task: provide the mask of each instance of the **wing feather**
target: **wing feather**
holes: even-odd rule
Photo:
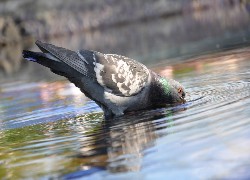
[[[142,64],[132,59],[122,56],[114,54],[104,54],[97,52],[93,52],[93,61],[89,63],[94,65],[94,69],[98,83],[104,87],[107,91],[111,92],[116,95],[121,96],[132,96],[138,93],[147,85],[149,77],[149,70]],[[78,51],[83,57],[85,56],[83,51]]]
[[[122,56],[114,54],[103,54],[98,52],[86,50],[80,50],[76,52],[49,44],[38,41],[36,43],[41,50],[45,53],[50,53],[50,54],[77,71],[81,74],[90,78],[95,81],[107,91],[119,96],[131,96],[135,95],[141,91],[148,83],[150,74],[148,69],[142,64],[132,59]]]

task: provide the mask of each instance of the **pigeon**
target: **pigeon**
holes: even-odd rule
[[[23,50],[23,55],[24,59],[38,63],[49,68],[54,73],[65,77],[77,87],[89,98],[96,102],[104,112],[104,118],[108,120],[113,118],[118,117],[130,112],[136,112],[136,111],[166,107],[167,105],[180,104],[185,103],[185,91],[182,85],[178,82],[174,80],[165,78],[149,69],[144,65],[130,58],[124,56],[113,54],[106,54],[95,51],[87,50],[82,50],[74,51],[36,40],[36,44],[42,52],[36,52],[25,50]]]

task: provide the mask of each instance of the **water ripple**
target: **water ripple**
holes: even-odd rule
[[[250,161],[250,138],[250,76],[248,60],[231,61],[227,60],[204,61],[204,69],[200,71],[200,62],[196,71],[179,73],[178,80],[182,82],[186,88],[187,94],[187,102],[181,105],[139,112],[131,113],[111,121],[103,121],[101,109],[92,101],[88,99],[76,88],[67,82],[33,83],[22,82],[5,84],[1,85],[0,101],[0,172],[12,179],[49,177],[66,179],[70,177],[115,179],[124,178],[177,177],[194,179],[201,176],[210,179],[233,177],[233,173],[244,172],[249,167]],[[188,62],[195,67],[197,62]],[[186,68],[187,64],[183,64],[181,68]],[[1,171],[2,166],[5,171]]]

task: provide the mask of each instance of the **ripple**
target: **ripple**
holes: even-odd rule
[[[92,169],[95,177],[106,177],[116,179],[120,175],[124,177],[146,177],[160,173],[159,177],[164,177],[170,173],[174,176],[187,174],[187,177],[199,177],[199,172],[209,173],[209,178],[213,179],[219,177],[230,177],[236,168],[248,168],[250,153],[249,142],[250,132],[250,75],[248,61],[242,61],[228,65],[220,62],[224,66],[217,66],[216,61],[206,65],[203,72],[196,71],[182,74],[179,80],[186,87],[187,95],[187,102],[181,105],[131,113],[127,114],[112,121],[103,121],[101,109],[94,102],[89,100],[71,85],[65,82],[39,83],[26,84],[22,82],[18,83],[19,87],[15,88],[15,84],[9,84],[1,89],[0,120],[0,165],[13,172],[19,172],[20,177],[48,177],[52,175],[57,178],[64,177],[70,177],[91,175]],[[224,176],[220,176],[220,172],[226,172]]]

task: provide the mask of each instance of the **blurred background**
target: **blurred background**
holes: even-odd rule
[[[30,49],[37,50],[34,46],[35,39],[39,39],[60,46],[75,50],[80,49],[90,49],[106,53],[114,53],[124,55],[133,58],[142,62],[149,66],[155,66],[162,61],[172,64],[181,61],[185,61],[187,58],[203,54],[229,49],[241,47],[248,45],[250,41],[250,1],[246,0],[152,0],[129,0],[125,1],[105,0],[101,1],[93,0],[87,0],[83,1],[79,0],[70,1],[64,0],[0,0],[0,82],[16,80],[28,80],[35,81],[45,79],[61,78],[55,76],[46,69],[34,63],[25,62],[21,56],[22,49]]]

